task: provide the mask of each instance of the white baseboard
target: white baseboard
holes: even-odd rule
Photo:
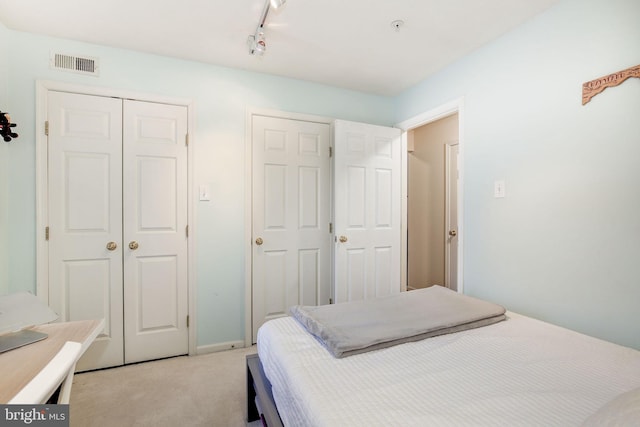
[[[213,353],[228,350],[240,348],[244,348],[245,346],[244,341],[232,341],[228,342],[201,346],[196,347],[196,354],[200,355],[201,354]]]

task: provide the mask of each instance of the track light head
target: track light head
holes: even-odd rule
[[[266,50],[266,42],[263,31],[257,31],[255,35],[250,35],[247,41],[249,46],[249,53],[252,55],[262,56]]]

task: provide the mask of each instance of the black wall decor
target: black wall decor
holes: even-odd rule
[[[5,142],[10,142],[13,138],[17,138],[19,135],[16,133],[12,132],[11,128],[17,125],[11,122],[8,113],[0,111],[0,132]]]

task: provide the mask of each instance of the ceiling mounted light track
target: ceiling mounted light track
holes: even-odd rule
[[[264,33],[264,27],[270,8],[278,9],[280,7],[287,1],[285,0],[267,0],[260,18],[259,23],[254,34],[249,36],[247,42],[249,49],[249,54],[261,56],[266,52],[266,41]]]

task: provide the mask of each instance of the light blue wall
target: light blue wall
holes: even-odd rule
[[[195,105],[195,186],[206,182],[211,188],[212,203],[197,203],[197,282],[198,346],[244,339],[245,276],[244,271],[244,221],[245,115],[248,108],[266,108],[390,125],[393,117],[391,99],[289,79],[185,61],[5,30],[3,35],[8,37],[10,62],[4,62],[9,74],[9,97],[12,107],[13,118],[20,122],[21,135],[19,141],[9,147],[10,162],[9,221],[11,225],[8,238],[9,288],[35,291],[35,105],[35,83],[38,78],[192,99]],[[48,61],[51,51],[100,57],[100,74],[99,78],[49,70]]]
[[[448,67],[395,99],[397,123],[464,95],[464,292],[503,303],[508,309],[640,349],[640,79],[632,79],[615,88],[608,88],[585,106],[580,105],[582,83],[640,64],[640,2],[636,0],[565,0],[532,21]],[[493,199],[493,181],[505,179],[507,198]]]
[[[8,244],[8,165],[8,145],[2,140],[0,140],[0,295],[8,293],[8,258],[7,254]],[[7,87],[7,74],[8,70],[4,59],[8,58],[8,31],[4,25],[0,22],[0,58],[4,58],[0,62],[0,111],[10,111],[10,105],[8,104]]]

